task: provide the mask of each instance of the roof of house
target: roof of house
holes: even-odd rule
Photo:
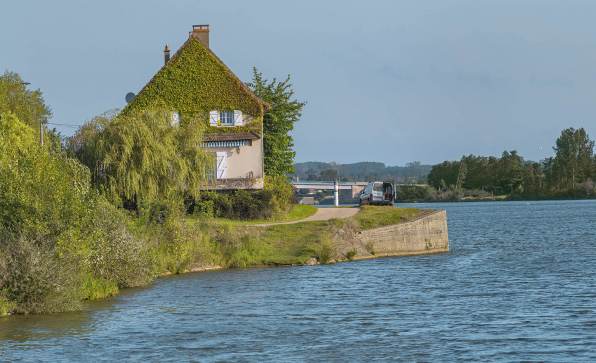
[[[195,40],[201,44],[217,61],[223,65],[228,72],[236,79],[240,82],[241,86],[249,93],[252,98],[259,102],[266,108],[271,108],[270,104],[262,100],[251,91],[225,64],[216,54],[199,39],[191,35],[187,40],[169,60],[161,67],[160,71],[164,69],[172,62],[177,59],[182,50],[189,45],[192,40]],[[148,88],[154,81],[157,75],[158,71],[146,85],[142,89],[137,96],[143,93],[144,90]]]

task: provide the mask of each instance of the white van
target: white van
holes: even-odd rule
[[[393,206],[395,198],[395,186],[393,183],[376,181],[377,182],[370,182],[363,191],[361,191],[359,203],[360,206],[365,205],[386,205]]]

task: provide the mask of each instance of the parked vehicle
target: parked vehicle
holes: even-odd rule
[[[370,182],[363,191],[361,191],[359,203],[360,206],[365,205],[386,205],[393,206],[395,198],[395,184],[388,182],[384,182],[376,181],[374,182]]]

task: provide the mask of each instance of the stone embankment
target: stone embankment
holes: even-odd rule
[[[356,249],[356,253],[352,258],[359,259],[373,258],[387,256],[398,256],[422,254],[448,252],[449,248],[446,211],[440,210],[410,221],[388,226],[365,230],[351,236],[341,235],[336,236],[338,261],[350,256],[349,252]]]

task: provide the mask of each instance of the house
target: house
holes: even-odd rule
[[[165,64],[124,109],[123,114],[133,111],[156,106],[172,109],[173,124],[183,117],[192,117],[204,120],[206,128],[204,141],[201,146],[214,155],[216,162],[209,188],[217,190],[257,190],[263,188],[264,169],[263,146],[263,111],[271,106],[259,98],[217,57],[209,47],[209,25],[194,25],[188,39],[171,58],[168,45],[164,50]]]

